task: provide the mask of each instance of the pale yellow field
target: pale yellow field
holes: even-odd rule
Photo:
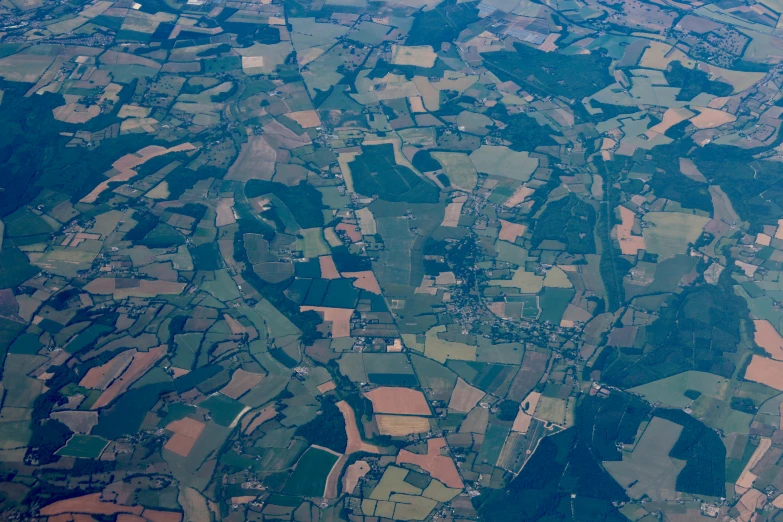
[[[448,204],[445,210],[443,222],[440,225],[444,227],[457,227],[459,223],[459,220],[464,203],[466,198],[462,197],[454,200]]]
[[[412,96],[414,97],[409,97],[409,101],[412,112],[417,113],[422,113],[427,112],[422,100],[421,96]]]
[[[464,360],[468,360],[472,361],[476,359],[476,347],[462,343],[447,341],[438,337],[438,333],[445,331],[446,327],[442,325],[431,328],[425,335],[425,356],[445,364],[447,359]]]
[[[364,477],[371,469],[369,464],[365,460],[360,460],[350,465],[347,468],[343,477],[343,491],[349,494],[352,493],[360,478]]]
[[[512,427],[512,431],[521,433],[526,434],[532,420],[532,416],[525,412],[521,410],[519,410]]]
[[[524,185],[518,187],[515,191],[513,195],[503,204],[504,207],[511,208],[526,200],[527,198],[535,192],[535,190]]]
[[[60,121],[76,124],[80,123],[84,123],[99,115],[101,111],[99,105],[92,105],[88,107],[78,103],[70,103],[53,109],[53,114],[54,118]]]
[[[230,382],[225,387],[221,389],[221,393],[233,399],[237,399],[253,387],[260,383],[264,376],[263,374],[248,372],[238,368],[233,374]]]
[[[665,111],[662,121],[647,131],[659,134],[663,134],[671,127],[685,120],[694,116],[695,114],[687,109],[683,108],[670,108]]]
[[[353,284],[354,287],[366,290],[379,295],[381,294],[381,289],[376,277],[375,278],[374,272],[367,270],[369,271],[353,272],[344,272],[342,275],[347,278],[356,278]]]
[[[431,430],[430,424],[428,419],[424,417],[410,416],[385,415],[379,414],[374,417],[381,435],[398,436],[406,436],[410,434],[426,433]]]
[[[412,46],[392,45],[392,59],[391,63],[397,65],[408,65],[429,68],[433,67],[437,58],[432,46],[427,45],[419,46]]]
[[[119,118],[143,118],[148,117],[152,109],[148,107],[143,107],[136,105],[124,104],[120,109],[118,115]]]
[[[693,68],[697,63],[689,59],[683,52],[666,43],[653,41],[643,54],[640,62],[640,66],[654,69],[665,70],[672,61],[679,61],[684,67]]]
[[[700,129],[709,129],[719,127],[725,124],[736,121],[736,116],[724,111],[714,109],[705,107],[694,107],[700,113],[689,120],[694,126]]]
[[[321,122],[317,112],[314,110],[306,110],[286,114],[286,116],[292,119],[298,123],[301,127],[306,128],[310,128],[320,126]]]
[[[109,188],[109,183],[114,183],[128,181],[138,174],[135,168],[156,157],[169,153],[195,150],[195,147],[190,143],[185,143],[167,149],[164,147],[153,145],[145,147],[135,153],[123,156],[112,164],[113,170],[117,172],[94,188],[91,192],[80,200],[81,203],[94,203],[100,194]]]
[[[153,199],[158,199],[165,200],[170,196],[170,192],[168,182],[164,180],[157,185],[144,195],[146,198]]]

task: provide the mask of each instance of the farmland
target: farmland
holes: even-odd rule
[[[108,442],[99,437],[94,437],[83,435],[74,435],[62,449],[58,450],[58,455],[81,458],[98,458],[108,443]]]
[[[701,520],[771,522],[783,519],[783,188],[783,5],[780,1],[703,3],[581,0],[576,2],[289,0],[228,1],[0,0],[0,463],[0,519],[48,522],[385,521],[389,520],[638,522]]]
[[[310,447],[304,454],[297,463],[293,473],[289,478],[283,490],[286,494],[316,497],[323,495],[326,479],[333,467],[339,457],[333,453],[314,447]]]

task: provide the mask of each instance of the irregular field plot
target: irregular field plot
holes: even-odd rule
[[[323,495],[326,482],[328,476],[339,457],[337,454],[321,449],[315,447],[311,447],[305,452],[297,463],[294,471],[287,481],[283,491],[287,494],[311,497],[318,497]]]
[[[58,450],[57,454],[62,456],[82,458],[95,458],[99,457],[103,450],[108,445],[108,441],[100,437],[87,435],[77,435],[72,437],[64,447]]]

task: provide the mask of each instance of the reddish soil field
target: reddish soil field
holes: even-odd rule
[[[79,382],[79,386],[95,389],[105,389],[108,385],[114,379],[124,371],[133,359],[134,354],[134,350],[128,350],[119,354],[105,364],[91,368]]]
[[[238,368],[232,375],[231,381],[221,390],[221,393],[233,399],[237,399],[260,382],[265,376],[261,374],[248,372]]]
[[[754,336],[756,343],[766,351],[774,359],[779,360],[783,360],[783,337],[777,332],[772,324],[766,320],[754,320],[755,330]]]
[[[183,457],[187,457],[204,429],[206,424],[189,418],[185,418],[170,423],[165,429],[175,432],[174,434],[164,446],[167,449]]]
[[[764,384],[778,390],[783,391],[783,362],[777,361],[756,355],[752,355],[752,360],[745,372],[745,379]]]
[[[361,451],[369,453],[379,453],[380,451],[378,447],[362,441],[356,422],[354,410],[344,401],[339,401],[337,405],[344,417],[346,426],[346,431],[348,440],[345,455]]]
[[[340,275],[337,269],[333,259],[331,255],[318,257],[320,266],[321,274],[322,279],[339,279]]]
[[[328,321],[332,323],[332,338],[350,337],[350,320],[354,310],[350,309],[336,308],[316,306],[301,306],[300,311],[308,311],[312,310],[317,312],[323,317],[324,321]]]
[[[122,513],[141,514],[143,508],[140,506],[125,506],[116,504],[112,502],[102,502],[100,493],[92,494],[76,497],[55,502],[41,509],[40,514],[44,516],[50,516],[68,513],[77,513],[107,515]]]
[[[342,222],[335,226],[336,230],[344,232],[352,242],[357,242],[362,240],[362,235],[360,230],[357,230],[358,226],[354,224],[350,224]]]
[[[462,489],[463,483],[453,461],[450,457],[441,455],[441,450],[446,446],[446,442],[444,438],[436,438],[427,440],[428,446],[428,453],[425,455],[414,454],[405,450],[401,450],[395,463],[400,464],[407,463],[414,464],[429,472],[432,477],[442,482],[448,487]]]
[[[272,419],[277,415],[277,411],[274,406],[275,405],[270,405],[261,410],[261,412],[253,418],[251,422],[247,426],[244,431],[245,435],[250,435],[254,430],[267,421]]]
[[[123,393],[138,379],[151,369],[153,365],[167,353],[167,345],[162,345],[155,348],[151,348],[148,352],[137,352],[134,356],[133,360],[124,373],[109,386],[90,409],[96,410],[109,404],[117,397]]]
[[[371,271],[362,271],[358,272],[346,272],[342,275],[347,278],[357,278],[353,283],[354,287],[366,290],[379,295],[381,294],[381,288],[373,272]]]
[[[505,220],[500,220],[501,228],[498,238],[509,242],[514,243],[517,238],[525,234],[527,230],[527,226],[522,224],[513,223]]]
[[[378,413],[383,413],[409,415],[430,415],[430,409],[426,399],[422,392],[408,388],[394,387],[380,387],[364,394],[373,404],[373,410]]]

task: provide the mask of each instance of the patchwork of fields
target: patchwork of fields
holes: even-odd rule
[[[783,3],[773,0],[714,3],[634,0],[510,1],[218,0],[0,0],[0,519],[48,522],[387,521],[691,521],[773,522],[783,519],[783,99]]]

